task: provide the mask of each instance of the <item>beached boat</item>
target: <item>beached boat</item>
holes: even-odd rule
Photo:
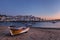
[[[28,27],[15,27],[11,26],[7,28],[11,29],[10,30],[10,34],[13,35],[15,35],[23,33],[28,32],[30,28]]]

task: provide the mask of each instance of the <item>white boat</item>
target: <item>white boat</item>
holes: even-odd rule
[[[9,27],[8,27],[10,31],[11,36],[12,35],[15,35],[23,33],[28,32],[30,28],[28,27],[15,27],[11,26]]]

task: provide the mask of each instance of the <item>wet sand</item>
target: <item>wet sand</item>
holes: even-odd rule
[[[0,40],[60,40],[60,29],[47,29],[35,28],[30,28],[29,32],[27,33],[19,34],[21,35],[11,36],[9,33],[9,29],[6,27],[0,27]]]

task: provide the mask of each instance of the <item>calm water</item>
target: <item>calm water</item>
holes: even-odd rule
[[[51,28],[60,28],[60,22],[53,23],[51,22],[34,22],[36,23],[32,24],[32,27],[40,27]],[[0,22],[0,26],[9,26],[13,25],[18,26],[26,26],[25,23],[19,22]],[[29,23],[30,23],[30,22],[29,21]]]

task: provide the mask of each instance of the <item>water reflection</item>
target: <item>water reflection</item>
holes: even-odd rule
[[[60,28],[60,22],[57,22],[53,24],[54,23],[48,22],[38,22],[32,23],[34,22],[30,23],[32,22],[27,22],[27,24],[31,23],[32,25],[32,27],[40,27],[51,28]],[[26,26],[25,23],[19,22],[0,22],[0,26],[9,26],[13,25],[18,26]]]

